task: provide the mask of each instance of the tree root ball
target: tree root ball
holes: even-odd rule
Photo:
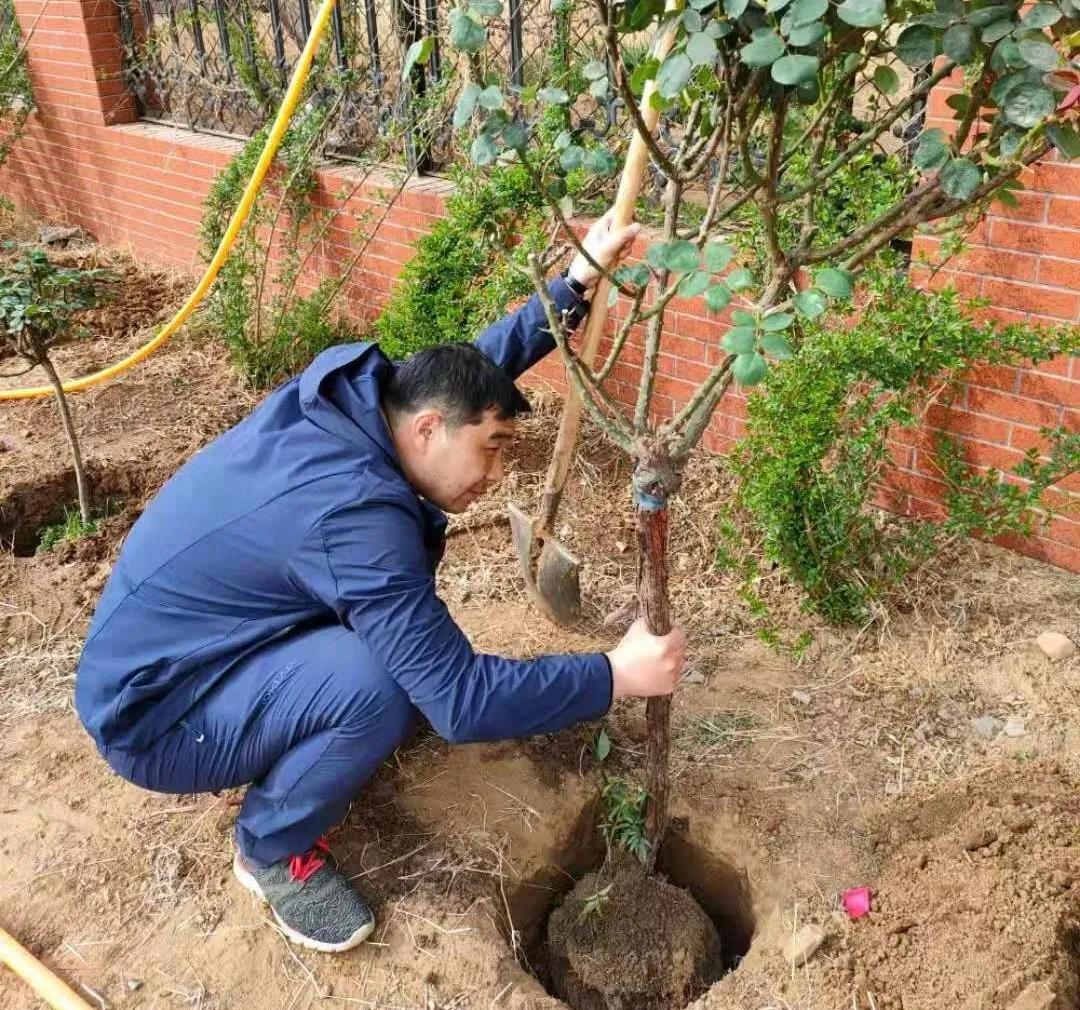
[[[723,972],[721,941],[714,924],[688,892],[647,874],[635,861],[584,876],[549,918],[547,933],[551,991],[577,1010],[677,1010],[701,995]]]

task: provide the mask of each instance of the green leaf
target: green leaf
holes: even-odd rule
[[[1053,93],[1042,85],[1026,82],[1021,84],[1009,93],[1002,109],[1007,121],[1028,130],[1055,112],[1055,101]]]
[[[729,305],[732,298],[732,293],[724,283],[717,283],[710,286],[705,293],[705,301],[707,306],[710,311],[717,312],[721,311]]]
[[[976,28],[982,28],[1003,18],[1011,17],[1015,9],[1012,5],[994,5],[970,12],[965,19],[967,23]]]
[[[791,0],[767,0],[765,9],[767,13],[776,13],[784,9],[790,4]]]
[[[791,326],[794,320],[794,316],[788,313],[775,313],[764,317],[762,323],[764,331],[769,333],[783,330]]]
[[[1002,158],[1011,159],[1017,154],[1026,135],[1024,131],[1013,128],[1009,128],[1002,135],[999,142],[999,151]]]
[[[555,150],[560,151],[564,150],[571,145],[573,139],[571,133],[567,130],[562,130],[555,139],[554,146]]]
[[[1020,54],[1014,38],[1007,37],[999,42],[994,49],[991,61],[992,69],[999,74],[1008,69],[1024,68],[1026,64]]]
[[[858,27],[876,27],[881,25],[885,19],[886,13],[886,7],[885,0],[845,0],[836,9],[837,16],[847,24]]]
[[[787,15],[793,29],[807,26],[823,17],[828,9],[828,0],[795,0]]]
[[[824,23],[819,21],[793,29],[788,36],[791,45],[798,47],[808,47],[815,44],[825,36],[827,29]]]
[[[1014,209],[1019,208],[1020,203],[1014,194],[1005,189],[1001,189],[994,194],[994,199],[1007,207]]]
[[[1021,57],[1028,65],[1044,71],[1053,69],[1060,64],[1060,58],[1056,49],[1041,35],[1025,36],[1017,41],[1017,45]]]
[[[933,60],[937,51],[937,42],[934,32],[928,27],[914,25],[903,30],[897,40],[895,50],[897,57],[908,66],[917,68],[925,65]]]
[[[694,244],[685,240],[674,240],[666,243],[656,243],[649,246],[646,256],[649,262],[654,266],[660,269],[666,269],[676,274],[687,273],[698,268],[700,260],[698,250]]]
[[[820,97],[820,87],[818,78],[815,77],[796,86],[796,94],[800,102],[811,105],[816,103]]]
[[[680,20],[688,35],[702,31],[703,27],[703,18],[699,11],[694,9],[684,11]]]
[[[757,319],[755,315],[742,309],[735,309],[732,314],[732,319],[736,326],[756,328],[757,324]]]
[[[804,55],[786,55],[775,61],[771,67],[771,75],[773,80],[782,85],[796,85],[815,78],[819,67],[819,62],[816,57]]]
[[[783,40],[770,29],[758,29],[753,35],[751,42],[742,48],[740,56],[742,62],[751,67],[760,67],[769,66],[785,54],[785,46]]]
[[[964,115],[970,106],[971,96],[961,93],[949,96],[946,100],[946,105],[958,115]]]
[[[1013,29],[1013,23],[1011,19],[1003,19],[991,23],[982,29],[980,39],[986,44],[992,44],[1006,37]]]
[[[1026,27],[1034,29],[1042,29],[1056,24],[1062,18],[1062,12],[1055,4],[1040,2],[1026,12],[1021,19],[1021,23]]]
[[[621,285],[627,285],[639,288],[649,282],[650,273],[647,265],[642,263],[637,264],[620,266],[614,273],[615,280]]]
[[[944,54],[951,60],[959,65],[965,65],[971,61],[977,50],[977,40],[974,28],[966,24],[958,24],[946,29],[942,39],[942,46]]]
[[[875,69],[874,76],[874,83],[878,90],[887,95],[892,95],[898,92],[900,85],[900,80],[898,74],[891,67],[883,66],[879,66]]]
[[[679,293],[682,297],[689,298],[696,297],[701,294],[710,286],[711,280],[710,275],[707,271],[695,270],[684,277],[679,286]]]
[[[567,92],[561,88],[551,87],[544,87],[537,92],[537,97],[543,104],[566,104],[569,100],[569,96]]]
[[[815,319],[824,313],[827,307],[826,301],[820,292],[813,290],[801,291],[793,297],[793,305],[799,314],[809,319]]]
[[[583,75],[589,80],[595,80],[607,77],[607,67],[605,62],[595,59],[586,63],[582,69]]]
[[[470,0],[469,5],[470,11],[480,17],[489,19],[498,16],[502,13],[503,7],[502,0]]]
[[[721,272],[730,264],[735,254],[734,248],[728,244],[717,241],[711,241],[704,247],[704,261],[707,268],[713,272]]]
[[[474,18],[459,8],[457,8],[450,13],[450,40],[452,45],[459,50],[473,54],[483,48],[486,42],[486,33],[484,27]]]
[[[767,354],[780,360],[788,360],[793,357],[794,353],[787,339],[779,331],[765,334],[761,342],[762,350]]]
[[[460,130],[469,122],[475,110],[481,89],[475,82],[468,82],[464,87],[457,102],[452,122],[454,128]]]
[[[715,4],[717,0],[690,0],[690,6],[698,11],[703,10]]]
[[[749,0],[724,0],[723,4],[724,12],[729,18],[736,19],[740,17],[745,11],[749,3]]]
[[[610,754],[611,746],[611,740],[605,729],[602,728],[596,740],[595,749],[595,754],[596,758],[599,762],[603,762]]]
[[[430,58],[434,47],[434,37],[429,36],[413,43],[408,49],[403,63],[402,80],[407,80],[414,67],[418,64],[426,64]]]
[[[740,268],[731,272],[726,278],[726,282],[731,291],[736,293],[747,289],[753,286],[754,282],[754,277],[750,270],[746,268]]]
[[[686,46],[686,54],[689,58],[693,66],[699,66],[706,65],[711,66],[715,63],[717,54],[717,47],[715,39],[707,33],[702,31],[689,36]]]
[[[935,13],[926,14],[913,18],[911,23],[918,26],[923,26],[941,29],[949,27],[956,19],[955,15],[948,13],[935,12]]]
[[[525,148],[527,143],[528,135],[525,125],[523,123],[514,121],[508,124],[503,131],[502,136],[504,142],[507,147],[519,151]]]
[[[712,19],[706,24],[705,29],[706,33],[718,40],[725,37],[735,31],[734,26],[731,22]]]
[[[605,78],[601,78],[591,82],[589,88],[589,93],[599,101],[603,101],[607,97],[609,89],[609,81]]]
[[[484,108],[490,110],[502,108],[504,99],[500,88],[496,85],[492,85],[482,90],[479,96],[479,104]]]
[[[1062,125],[1052,125],[1047,127],[1046,133],[1049,140],[1066,158],[1071,159],[1080,158],[1080,134],[1073,127]]]
[[[667,57],[659,69],[656,80],[658,92],[662,97],[670,99],[677,97],[689,81],[693,68],[690,58],[684,53],[676,53]]]
[[[660,60],[655,57],[649,57],[636,67],[630,77],[631,90],[636,94],[640,95],[647,81],[655,78],[660,65]]]
[[[982,170],[972,162],[964,158],[956,158],[948,162],[941,171],[942,190],[952,199],[967,201],[972,197],[982,181]]]
[[[613,174],[619,167],[618,161],[614,154],[604,147],[598,146],[586,151],[583,161],[583,167],[587,170],[596,174],[603,175]]]
[[[853,279],[850,272],[834,268],[825,268],[817,272],[814,278],[815,286],[829,296],[838,299],[845,299],[851,296],[853,288]]]
[[[736,327],[728,330],[722,339],[721,345],[728,353],[739,355],[753,352],[756,347],[756,340],[754,330],[749,327]]]
[[[498,150],[492,138],[486,133],[481,133],[474,140],[470,150],[471,160],[478,166],[486,166],[495,160],[498,155]]]
[[[768,370],[768,366],[764,357],[756,352],[751,354],[741,354],[737,356],[732,367],[733,376],[741,387],[750,387],[756,385],[764,378]]]
[[[564,149],[561,153],[560,158],[560,166],[564,171],[569,172],[581,167],[584,160],[584,149],[577,145],[572,144]]]
[[[938,129],[923,130],[912,161],[918,169],[925,173],[941,167],[947,161],[949,152],[944,133]]]

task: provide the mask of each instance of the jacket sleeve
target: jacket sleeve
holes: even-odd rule
[[[524,306],[491,325],[476,341],[476,346],[511,376],[514,380],[552,351],[557,345],[548,327],[546,315],[539,296],[534,294]],[[571,290],[563,276],[557,276],[549,285],[549,291],[557,309],[562,314],[569,332],[574,331],[588,312],[589,303]]]
[[[293,579],[335,611],[342,622],[363,639],[395,681],[443,738],[453,742],[500,740],[557,731],[575,723],[600,717],[610,708],[613,685],[609,661],[603,654],[550,655],[523,662],[476,653],[435,592],[434,578],[427,567],[419,518],[403,503],[368,501],[344,507],[325,516],[319,525],[309,533],[292,563]]]

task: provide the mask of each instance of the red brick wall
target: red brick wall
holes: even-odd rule
[[[186,268],[198,268],[198,230],[204,198],[216,175],[239,146],[234,142],[135,121],[134,105],[119,79],[120,54],[116,8],[112,0],[50,0],[28,47],[39,111],[0,174],[0,189],[10,197],[51,217],[80,225],[104,243],[129,246],[146,260]],[[1029,192],[1017,211],[994,213],[978,229],[971,252],[933,282],[953,281],[965,292],[987,295],[1001,319],[1074,320],[1080,319],[1080,165],[1051,163],[1030,172]],[[1080,362],[1060,359],[1036,369],[993,369],[974,374],[949,411],[934,408],[927,421],[962,437],[974,463],[981,465],[1011,466],[1029,445],[1037,444],[1041,424],[1080,425]],[[413,179],[393,206],[353,276],[344,300],[353,314],[370,318],[384,302],[414,243],[442,213],[450,184],[434,179]],[[657,391],[657,411],[665,416],[682,404],[719,355],[718,342],[727,324],[727,314],[711,317],[700,300],[674,300],[671,306]],[[939,490],[925,432],[897,439],[892,503],[899,508],[931,512]],[[380,215],[390,179],[371,179],[361,186],[335,224],[312,266],[314,275],[332,274],[352,257],[351,234],[366,215]],[[1045,534],[1013,547],[1080,572],[1080,520],[1059,518]],[[726,451],[741,433],[746,399],[732,390],[705,435],[706,447]],[[632,404],[642,352],[641,333],[634,335],[612,377],[611,390],[618,399]],[[328,202],[355,170],[342,168],[322,172],[322,191]],[[42,0],[16,0],[17,12],[25,31],[42,10]],[[553,358],[538,369],[535,379],[563,387],[558,363]],[[934,95],[931,117],[940,115],[946,95]],[[932,243],[920,239],[917,252],[932,252]],[[1080,480],[1068,486],[1080,501]]]

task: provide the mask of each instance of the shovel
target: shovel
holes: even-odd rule
[[[583,404],[572,383],[568,382],[569,390],[565,399],[555,446],[546,477],[539,514],[534,520],[514,504],[509,505],[509,516],[515,547],[530,597],[542,612],[558,624],[572,624],[580,614],[581,602],[579,577],[581,565],[579,558],[555,538],[554,526],[577,440]],[[648,157],[648,148],[642,135],[635,129],[628,151],[613,211],[612,229],[622,228],[631,223]],[[587,368],[593,367],[608,315],[610,282],[602,277],[595,288],[578,357]],[[655,129],[660,114],[650,100],[655,88],[655,79],[646,83],[640,105],[642,120],[650,135]],[[650,53],[662,62],[674,42],[675,31],[674,26],[658,37]],[[665,14],[681,9],[683,0],[667,0]]]

